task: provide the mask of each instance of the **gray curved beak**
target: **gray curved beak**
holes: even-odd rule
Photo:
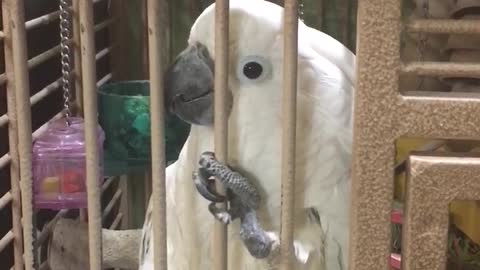
[[[209,126],[213,124],[214,102],[214,63],[207,49],[204,45],[199,43],[189,46],[177,56],[174,62],[168,69],[165,75],[164,81],[165,85],[165,103],[166,109],[175,114],[181,119],[191,124]]]

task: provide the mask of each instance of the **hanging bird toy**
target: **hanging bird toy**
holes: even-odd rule
[[[82,209],[87,208],[86,179],[86,171],[84,125],[83,119],[78,117],[72,117],[70,109],[70,95],[71,91],[70,76],[71,69],[70,62],[70,48],[68,43],[70,34],[70,13],[67,0],[60,0],[60,22],[62,81],[65,117],[49,123],[47,130],[33,143],[33,180],[34,204],[37,209]],[[99,155],[101,162],[98,166],[103,167],[103,143],[105,135],[102,129],[98,125],[97,132]],[[99,184],[104,177],[101,169]]]

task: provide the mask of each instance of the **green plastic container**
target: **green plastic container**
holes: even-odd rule
[[[98,89],[99,118],[99,122],[105,133],[106,138],[105,143],[105,155],[106,171],[113,175],[121,174],[129,168],[143,168],[150,165],[151,151],[150,119],[149,102],[149,81],[142,81],[125,81],[106,84]],[[167,162],[177,159],[179,153],[188,135],[189,129],[189,125],[173,115],[168,114],[166,117],[165,129],[166,127],[166,158]]]

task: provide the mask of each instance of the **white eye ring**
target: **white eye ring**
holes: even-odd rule
[[[264,57],[255,55],[251,55],[243,58],[239,61],[236,71],[237,78],[244,83],[257,83],[265,80],[271,77],[272,67],[270,61]]]

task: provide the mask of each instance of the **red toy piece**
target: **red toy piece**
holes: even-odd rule
[[[83,192],[84,190],[82,181],[83,177],[83,175],[75,170],[71,169],[70,170],[66,170],[63,175],[62,192],[65,193],[70,193]]]

